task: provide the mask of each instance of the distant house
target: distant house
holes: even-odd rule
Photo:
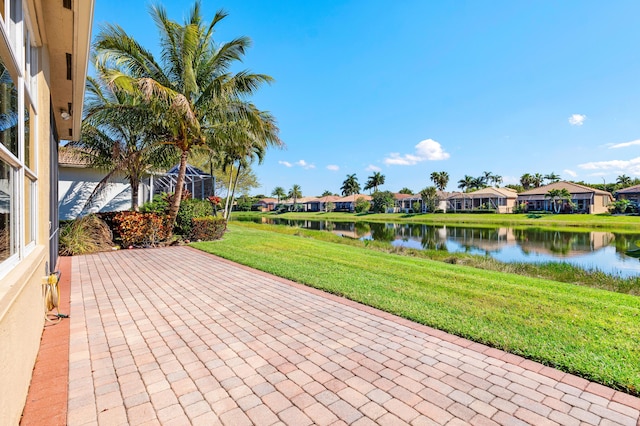
[[[342,211],[351,212],[355,211],[355,201],[359,198],[363,198],[368,201],[372,200],[372,196],[365,194],[354,194],[356,195],[351,195],[344,197],[340,197],[333,201],[335,205],[335,211]]]
[[[420,194],[405,194],[395,193],[394,197],[396,201],[395,204],[394,212],[403,212],[405,213],[414,212],[414,204],[419,203],[419,209],[416,213],[424,213],[428,212],[428,206],[425,205]],[[438,210],[447,211],[447,198],[449,194],[447,192],[437,191],[436,194],[438,202],[435,208]]]
[[[273,211],[278,203],[278,200],[275,198],[264,198],[259,200],[257,200],[259,201],[252,205],[252,210],[258,210],[256,211],[266,212]]]
[[[511,213],[516,205],[517,195],[516,191],[506,187],[502,188],[488,187],[469,193],[454,192],[448,196],[447,201],[449,209],[454,211],[463,210],[486,209],[492,209],[499,213]]]
[[[323,212],[328,210],[327,205],[329,203],[333,203],[333,208],[330,210],[333,211],[336,205],[336,201],[342,198],[342,197],[330,195],[330,196],[319,197],[310,199],[305,202],[305,211],[316,212]]]
[[[561,181],[529,190],[518,194],[517,199],[518,204],[525,203],[527,211],[553,211],[554,207],[554,201],[546,195],[552,190],[559,190],[566,189],[571,195],[571,200],[575,207],[574,211],[592,214],[603,213],[608,211],[608,207],[614,200],[612,194],[606,191],[600,190],[566,181]],[[565,204],[560,211],[568,211],[570,207]]]
[[[616,200],[621,200],[625,199],[630,201],[637,206],[640,206],[640,185],[633,186],[616,191],[615,196]]]

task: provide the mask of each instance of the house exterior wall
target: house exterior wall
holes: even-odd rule
[[[54,174],[50,174],[50,162],[56,146],[51,144],[54,125],[51,118],[59,116],[60,110],[51,109],[52,104],[68,105],[72,101],[76,109],[81,112],[94,0],[75,2],[72,10],[65,9],[62,2],[44,0],[2,1],[3,14],[0,18],[0,60],[11,76],[17,92],[17,131],[18,149],[14,151],[0,142],[0,157],[5,173],[0,174],[0,187],[3,196],[8,196],[9,208],[2,212],[3,221],[0,225],[0,234],[8,231],[9,244],[0,242],[0,252],[11,246],[0,259],[0,360],[0,372],[3,388],[0,394],[0,416],[3,424],[12,425],[19,424],[40,342],[44,319],[41,281],[56,266],[48,265],[50,246],[50,229],[57,227],[51,222],[50,207],[51,196],[55,191]],[[73,55],[73,80],[67,80],[65,51]],[[73,125],[67,123],[65,136],[78,132],[80,127],[80,113],[73,120]],[[64,87],[57,87],[57,91],[67,97],[62,98],[53,94],[53,89],[61,73]],[[73,41],[75,37],[84,38],[84,51]],[[81,20],[84,32],[73,26]],[[29,111],[29,122],[26,121],[25,109]],[[24,133],[27,125],[30,134]]]
[[[74,219],[81,215],[92,212],[122,211],[131,209],[131,189],[127,180],[123,177],[112,179],[106,187],[84,211],[83,210],[87,200],[97,185],[104,177],[106,172],[91,168],[83,167],[66,167],[62,164],[59,168],[58,196],[59,214],[59,220],[69,220]],[[146,182],[139,184],[138,205],[150,200],[150,185]]]

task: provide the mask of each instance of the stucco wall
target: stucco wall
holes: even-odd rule
[[[60,166],[59,171],[58,197],[59,207],[59,220],[66,220],[75,219],[78,215],[100,211],[121,211],[131,209],[131,192],[129,183],[122,177],[111,180],[92,205],[83,211],[86,201],[97,185],[105,176],[106,172],[91,168],[66,167]],[[149,199],[149,185],[141,184],[139,188],[139,206]]]
[[[9,425],[18,424],[26,399],[34,363],[38,352],[44,319],[41,279],[45,272],[45,260],[48,253],[44,246],[37,246],[35,250],[4,278],[3,281],[14,283],[0,299],[0,354],[0,366],[2,366],[2,397],[0,397],[0,410],[3,424]]]

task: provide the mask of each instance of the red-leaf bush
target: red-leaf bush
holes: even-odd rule
[[[221,239],[226,229],[226,221],[225,219],[212,216],[205,216],[207,217],[193,218],[192,220],[191,235],[191,241],[196,241],[200,240],[205,241],[209,241]]]
[[[167,217],[152,213],[142,213],[130,211],[124,211],[116,214],[113,218],[114,228],[118,237],[122,242],[123,246],[153,246],[166,239],[169,234]]]

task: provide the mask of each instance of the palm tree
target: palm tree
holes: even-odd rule
[[[327,190],[326,190],[322,193],[321,197],[331,196],[334,194],[331,191]]]
[[[437,189],[434,185],[429,187],[427,187],[420,191],[420,193],[424,208],[430,212],[434,212],[436,206],[438,201],[437,196]]]
[[[403,194],[412,195],[413,193],[413,191],[407,187],[404,187],[398,191],[398,193]]]
[[[158,144],[151,124],[152,114],[149,109],[140,107],[142,99],[130,95],[125,92],[107,84],[99,79],[87,77],[85,103],[81,140],[69,144],[69,148],[79,148],[81,155],[95,167],[105,169],[108,173],[96,186],[85,204],[86,208],[104,188],[113,177],[119,174],[125,175],[131,187],[131,209],[138,212],[138,192],[142,177],[155,169],[169,166],[174,159],[166,146]]]
[[[520,181],[521,185],[523,186],[524,190],[529,190],[532,184],[532,176],[528,173],[526,173],[521,176]]]
[[[295,210],[298,198],[302,198],[302,193],[300,185],[294,184],[287,195],[288,197],[293,199],[293,209]]]
[[[486,187],[485,177],[481,176],[482,177],[472,178],[471,186],[471,190],[472,189],[476,190],[481,189]]]
[[[444,191],[449,181],[449,175],[446,171],[443,171],[439,172],[432,172],[430,178],[433,182],[437,189],[441,191]]]
[[[484,185],[487,186],[493,181],[494,176],[492,172],[488,171],[483,171],[483,174],[480,179],[481,179]]]
[[[465,175],[464,178],[458,181],[458,188],[462,190],[460,191],[466,192],[471,189],[473,188],[474,180],[473,176]]]
[[[551,189],[545,194],[545,198],[551,198],[553,205],[553,211],[556,213],[560,213],[562,206],[562,200],[571,200],[572,194],[565,188],[561,189]]]
[[[561,177],[555,173],[553,172],[543,176],[545,177],[542,178],[550,183],[554,183],[560,181]]]
[[[350,174],[352,175],[347,175],[347,177],[343,183],[341,190],[343,196],[355,195],[360,192],[360,186],[358,182],[355,174]]]
[[[270,195],[277,197],[277,202],[280,203],[281,198],[283,198],[287,196],[287,193],[286,193],[284,188],[279,186],[276,186]]]
[[[542,186],[544,178],[541,173],[537,173],[531,176],[531,182],[533,186],[537,188],[541,186]]]
[[[624,174],[619,176],[618,176],[616,180],[616,183],[622,186],[623,188],[626,187],[630,186],[632,181],[630,177]]]
[[[163,143],[174,147],[180,154],[179,170],[176,182],[176,191],[169,210],[169,219],[174,223],[179,209],[189,153],[194,147],[207,144],[215,145],[216,135],[220,126],[239,119],[248,121],[253,129],[259,128],[263,117],[246,99],[264,83],[272,82],[270,76],[243,71],[231,73],[231,67],[241,60],[250,44],[250,40],[243,36],[219,45],[214,42],[213,36],[216,25],[228,15],[224,11],[218,11],[210,23],[205,23],[200,13],[201,5],[197,0],[183,24],[169,19],[164,8],[158,5],[150,7],[151,13],[160,33],[160,61],[133,39],[120,26],[108,24],[102,27],[96,39],[95,46],[98,60],[96,68],[102,78],[121,89],[142,96],[157,114],[156,123],[162,126]],[[271,141],[261,140],[262,145],[266,147]]]
[[[383,175],[379,172],[375,172],[370,176],[369,175],[368,180],[365,186],[364,185],[364,190],[369,190],[373,189],[373,193],[378,191],[378,186],[383,185],[385,181],[385,176]]]
[[[494,186],[499,187],[499,186],[503,181],[503,180],[502,176],[498,175],[493,175],[492,177],[492,181],[494,185]]]

